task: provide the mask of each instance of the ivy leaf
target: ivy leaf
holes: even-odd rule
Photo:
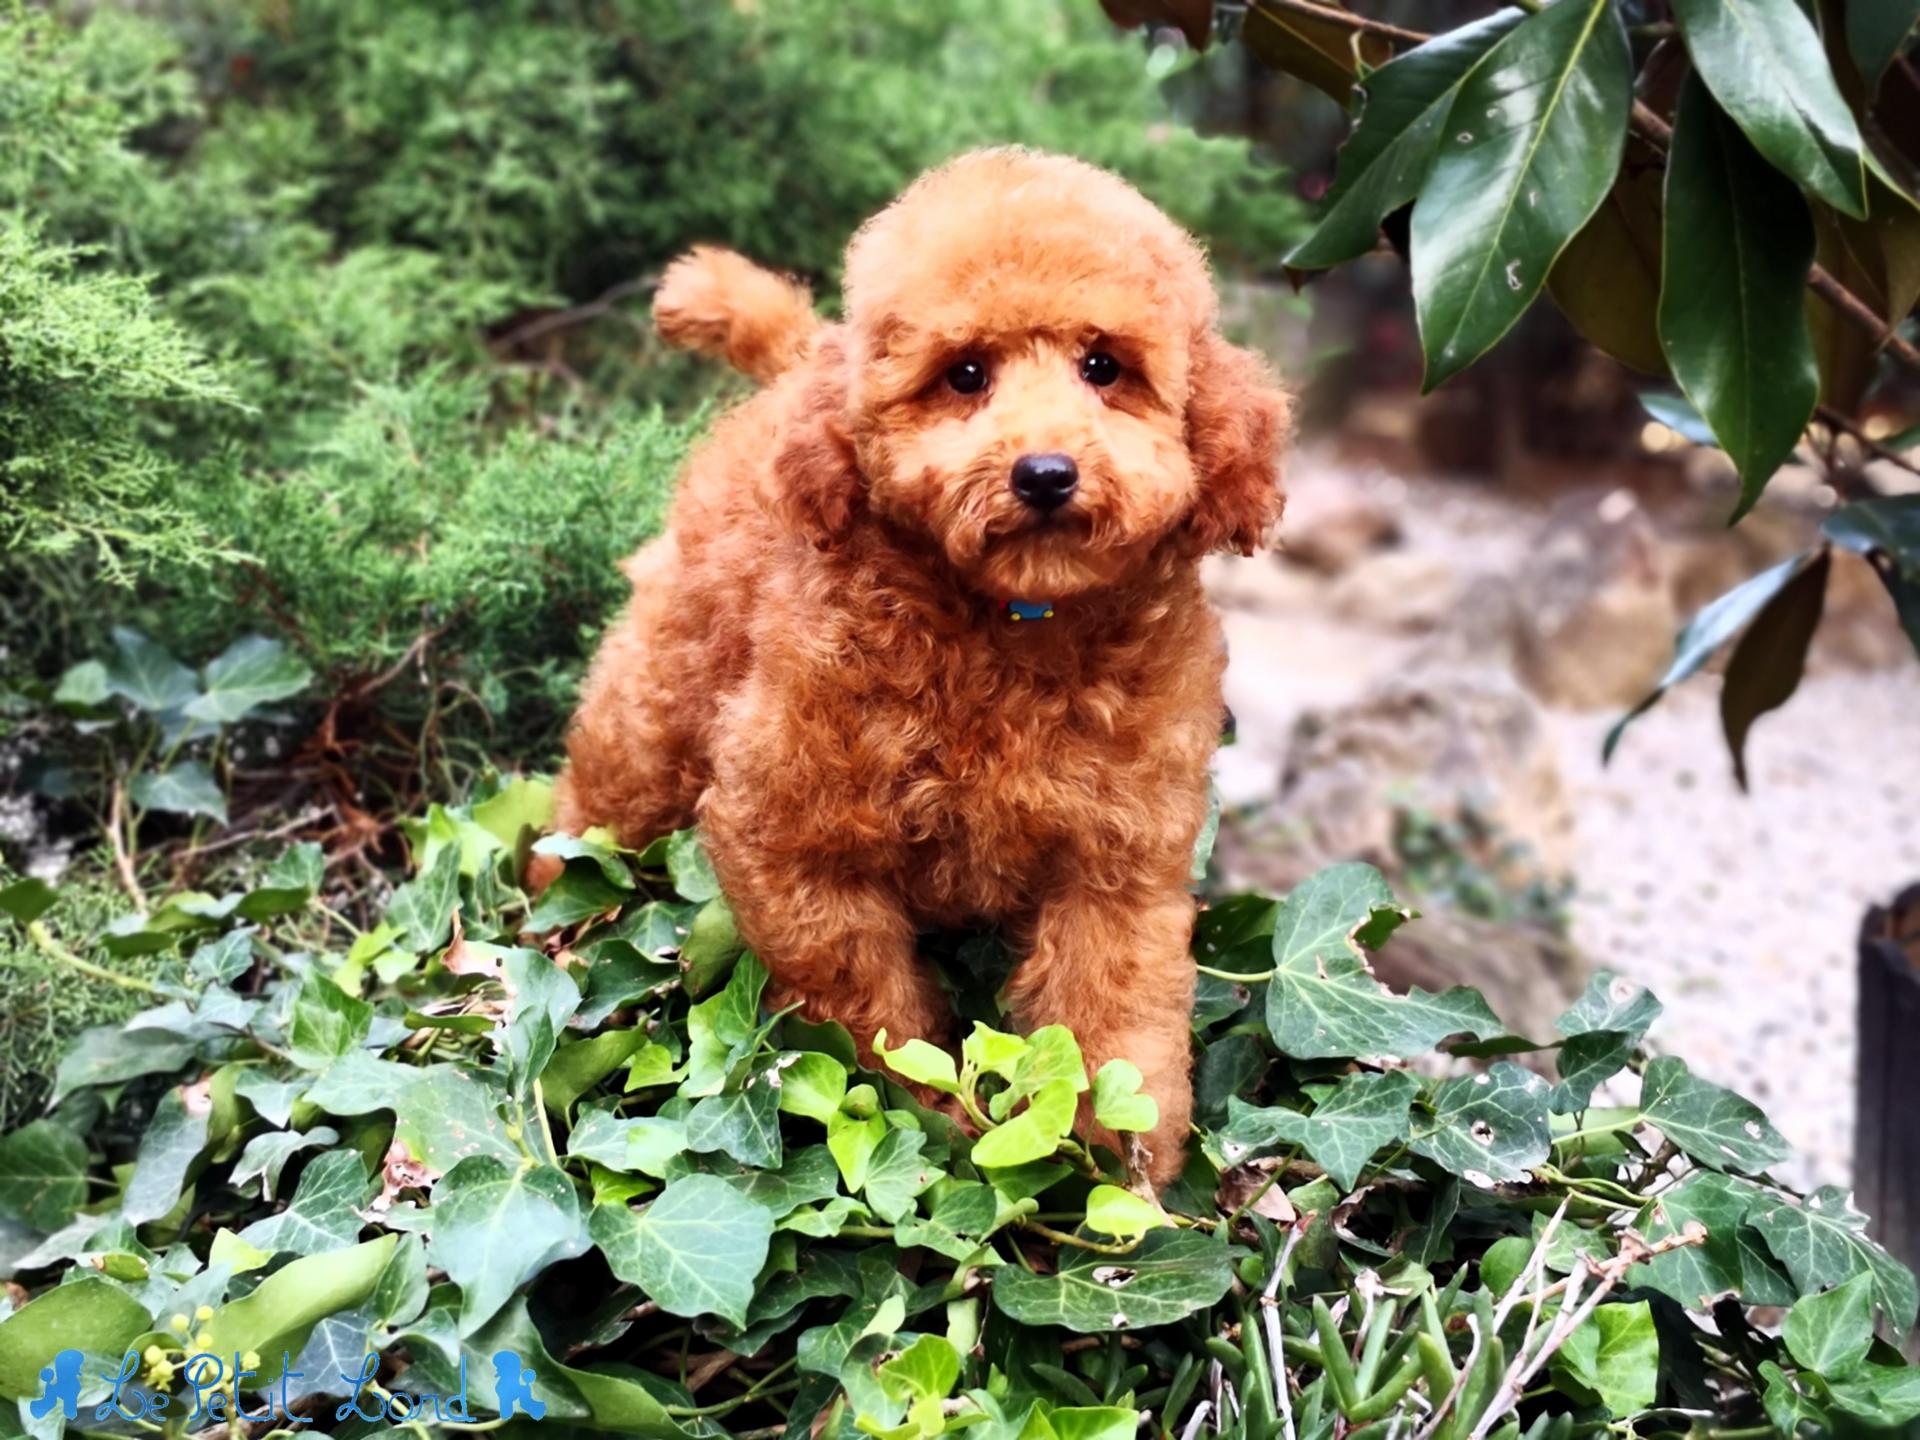
[[[1660,336],[1673,376],[1739,470],[1742,484],[1735,520],[1747,511],[1798,441],[1818,399],[1818,371],[1802,293],[1816,243],[1811,216],[1795,185],[1764,161],[1695,77],[1682,90],[1667,178]],[[1751,0],[1727,0],[1736,10]]]
[[[1555,1023],[1555,1027],[1563,1036],[1572,1037],[1588,1033],[1609,1031],[1623,1033],[1637,1043],[1662,1012],[1663,1007],[1653,992],[1638,983],[1607,970],[1600,970],[1593,974],[1581,996]]]
[[[692,1098],[720,1091],[734,1065],[750,1054],[758,1034],[759,1002],[768,974],[754,957],[743,957],[721,992],[690,1007],[687,1021],[689,1074],[680,1092]]]
[[[685,1122],[663,1116],[623,1117],[606,1110],[593,1109],[582,1113],[569,1136],[567,1153],[620,1172],[638,1172],[664,1180],[671,1164],[688,1149]]]
[[[1229,1124],[1218,1134],[1224,1154],[1234,1162],[1248,1154],[1286,1144],[1301,1146],[1344,1193],[1351,1190],[1369,1161],[1378,1151],[1407,1137],[1410,1106],[1420,1084],[1408,1071],[1349,1075],[1309,1115],[1279,1107],[1256,1108],[1235,1097],[1228,1101]]]
[[[1855,1208],[1847,1191],[1828,1185],[1802,1200],[1777,1196],[1775,1203],[1755,1205],[1747,1217],[1804,1294],[1842,1283],[1861,1273],[1870,1275],[1874,1301],[1884,1312],[1892,1329],[1902,1334],[1913,1327],[1920,1302],[1912,1273],[1866,1236],[1867,1217]]]
[[[1113,1059],[1103,1065],[1095,1075],[1093,1087],[1093,1109],[1096,1122],[1114,1131],[1149,1132],[1158,1124],[1158,1104],[1149,1096],[1138,1094],[1144,1078],[1138,1067],[1123,1059]]]
[[[55,704],[89,710],[104,704],[111,694],[106,665],[97,660],[87,660],[68,667],[57,683],[52,699]]]
[[[227,823],[228,815],[224,796],[216,780],[202,763],[190,760],[178,762],[164,772],[148,772],[134,776],[129,786],[129,795],[134,803],[145,809],[183,815],[208,817],[223,825]]]
[[[893,1071],[908,1080],[946,1094],[959,1094],[958,1074],[953,1057],[947,1052],[917,1037],[910,1038],[897,1048],[890,1050],[886,1049],[887,1033],[884,1028],[876,1035],[873,1045],[875,1054]]]
[[[1793,0],[1674,0],[1673,10],[1695,68],[1705,85],[1771,166],[1834,207],[1859,219],[1868,215],[1862,141],[1851,112],[1832,75],[1818,32]]]
[[[1629,1033],[1619,1031],[1593,1030],[1570,1037],[1560,1048],[1555,1061],[1561,1081],[1550,1092],[1549,1107],[1556,1114],[1573,1114],[1588,1107],[1596,1088],[1626,1067],[1634,1051],[1635,1041]]]
[[[518,1288],[554,1262],[580,1255],[586,1247],[577,1194],[570,1179],[556,1168],[528,1163],[513,1165],[486,1154],[460,1160],[434,1187],[427,1260],[461,1288],[459,1334],[469,1335],[494,1317]]]
[[[548,1109],[560,1114],[570,1110],[574,1103],[614,1071],[628,1064],[633,1053],[647,1043],[647,1031],[636,1026],[621,1030],[607,1031],[587,1039],[559,1045],[540,1075],[543,1099]]]
[[[242,1194],[255,1179],[260,1182],[261,1198],[272,1201],[282,1171],[290,1158],[304,1149],[332,1146],[339,1141],[339,1134],[332,1127],[320,1125],[305,1133],[289,1130],[266,1131],[251,1139],[235,1162],[227,1183]]]
[[[296,1065],[309,1070],[327,1070],[340,1058],[362,1047],[369,1033],[374,1013],[371,1005],[350,996],[323,975],[308,973],[296,995],[289,1024],[287,1053]]]
[[[1560,253],[1602,204],[1619,169],[1632,93],[1632,65],[1623,21],[1609,0],[1562,0],[1523,21],[1497,42],[1465,77],[1449,110],[1436,157],[1415,201],[1411,231],[1413,286],[1426,367],[1423,390],[1431,390],[1478,359],[1508,331],[1536,298]]]
[[[1607,1304],[1595,1311],[1589,1322],[1574,1332],[1556,1358],[1586,1388],[1597,1393],[1608,1409],[1616,1416],[1634,1416],[1652,1405],[1656,1397],[1660,1356],[1659,1341],[1650,1307],[1645,1301],[1629,1304]]]
[[[613,890],[632,891],[636,882],[629,865],[618,850],[592,840],[563,833],[545,835],[532,846],[532,854],[558,857],[566,862],[583,861],[582,871],[590,874],[589,865]]]
[[[1287,256],[1285,264],[1302,269],[1325,269],[1362,256],[1375,248],[1383,218],[1414,200],[1438,150],[1452,103],[1464,79],[1487,51],[1525,18],[1522,11],[1506,10],[1441,34],[1392,60],[1367,78],[1362,115],[1339,153],[1337,173],[1316,230]]]
[[[350,1149],[329,1151],[313,1159],[302,1173],[293,1201],[285,1211],[256,1221],[241,1231],[238,1238],[245,1243],[275,1253],[288,1252],[298,1255],[323,1254],[353,1244],[366,1222],[358,1212],[370,1197],[371,1184],[358,1151]]]
[[[395,892],[386,912],[387,923],[399,927],[404,947],[420,953],[436,951],[445,946],[451,935],[453,915],[458,901],[460,854],[458,847],[449,846],[442,849],[414,879],[402,885]]]
[[[252,934],[246,930],[235,930],[198,947],[188,961],[188,975],[190,979],[210,984],[224,984],[237,978],[251,968],[253,961]]]
[[[1831,1380],[1844,1378],[1865,1360],[1873,1339],[1875,1307],[1871,1274],[1862,1271],[1829,1291],[1806,1295],[1797,1301],[1787,1315],[1783,1333],[1788,1350],[1801,1366]]]
[[[1460,986],[1436,995],[1417,988],[1398,996],[1374,978],[1365,961],[1362,946],[1379,945],[1405,917],[1378,870],[1366,864],[1348,863],[1322,870],[1294,889],[1276,917],[1272,940],[1276,970],[1267,988],[1266,1021],[1277,1048],[1296,1059],[1420,1054],[1448,1035],[1466,1031],[1481,1039],[1505,1031],[1478,993]]]
[[[836,1163],[826,1145],[817,1145],[789,1152],[779,1170],[750,1169],[723,1177],[746,1197],[764,1206],[776,1220],[783,1219],[801,1206],[831,1200],[839,1191],[839,1178]]]
[[[27,877],[0,888],[0,911],[8,915],[21,925],[26,925],[37,919],[57,902],[57,893],[52,886],[35,877]]]
[[[733,973],[744,948],[732,910],[723,897],[716,897],[701,906],[695,914],[679,952],[679,962],[683,972],[683,985],[689,995],[697,999],[704,997]]]
[[[1027,1048],[1027,1042],[1023,1037],[998,1031],[976,1021],[970,1034],[962,1043],[962,1060],[981,1074],[995,1074],[1010,1080]]]
[[[1735,1093],[1691,1074],[1683,1060],[1662,1056],[1648,1064],[1643,1079],[1641,1106],[1644,1117],[1692,1158],[1714,1170],[1757,1173],[1786,1158],[1791,1150],[1760,1109]]]
[[[896,1242],[903,1248],[923,1246],[956,1261],[965,1261],[975,1254],[987,1235],[995,1228],[1000,1209],[993,1187],[971,1181],[952,1181],[937,1189],[928,1218],[908,1217],[896,1225]]]
[[[696,831],[687,830],[674,833],[668,840],[666,848],[666,866],[675,890],[686,900],[697,902],[709,901],[719,897],[721,890],[717,877]]]
[[[744,1327],[757,1276],[765,1260],[774,1225],[770,1212],[715,1176],[694,1175],[675,1180],[642,1212],[622,1206],[599,1206],[592,1212],[589,1231],[617,1278],[636,1284],[668,1313],[688,1318],[711,1313]]]
[[[1088,1090],[1084,1059],[1076,1039],[1067,1027],[1055,1024],[1042,1027],[1026,1037],[1025,1047],[1013,1065],[1008,1088],[993,1096],[989,1104],[989,1114],[996,1120],[1004,1119],[1019,1101],[1034,1096],[1055,1083],[1066,1083],[1076,1094]]]
[[[205,692],[184,704],[185,715],[216,725],[238,721],[259,706],[294,696],[307,687],[313,674],[307,665],[278,641],[258,635],[242,637],[207,666]]]
[[[837,1112],[847,1092],[848,1074],[846,1067],[832,1057],[815,1051],[787,1051],[778,1057],[770,1074],[770,1083],[777,1085],[779,1109],[784,1113],[804,1116],[826,1125]]]
[[[86,1173],[89,1152],[86,1143],[64,1127],[44,1119],[33,1121],[0,1140],[0,1217],[17,1220],[42,1231],[55,1231],[68,1223],[87,1198]]]
[[[697,1152],[723,1151],[742,1164],[758,1168],[778,1168],[782,1158],[782,1140],[779,1127],[778,1095],[764,1075],[752,1075],[741,1090],[699,1100],[686,1120],[687,1149]]]
[[[445,1174],[470,1155],[491,1155],[512,1165],[523,1158],[501,1121],[499,1107],[504,1095],[496,1082],[451,1065],[433,1065],[416,1072],[395,1095],[392,1089],[373,1108],[393,1107],[396,1116],[395,1139],[430,1169]]]
[[[1014,1320],[1027,1325],[1056,1325],[1081,1333],[1101,1333],[1173,1323],[1218,1302],[1232,1285],[1231,1249],[1212,1238],[1193,1231],[1155,1229],[1128,1255],[1117,1257],[1086,1251],[1073,1252],[1056,1274],[1042,1277],[1011,1266],[994,1272],[993,1297],[997,1308]]]
[[[109,690],[150,715],[181,709],[198,695],[198,682],[193,672],[173,658],[165,649],[128,627],[114,627],[115,655],[107,662],[106,675]]]
[[[1823,612],[1831,554],[1823,548],[1762,610],[1737,643],[1725,671],[1720,698],[1721,718],[1737,781],[1743,791],[1749,788],[1744,749],[1751,726],[1760,716],[1784,705],[1798,687],[1814,634]]]
[[[1547,1160],[1551,1145],[1545,1081],[1513,1062],[1501,1062],[1480,1075],[1462,1076],[1442,1083],[1433,1091],[1431,1115],[1415,1114],[1411,1124],[1411,1149],[1483,1189],[1496,1182],[1524,1180],[1530,1168]]]
[[[1088,1228],[1122,1240],[1137,1240],[1149,1231],[1171,1223],[1159,1208],[1130,1191],[1110,1184],[1094,1186],[1086,1201],[1086,1224]]]
[[[1878,1430],[1895,1430],[1920,1417],[1920,1368],[1903,1364],[1869,1363],[1845,1378],[1830,1384],[1829,1390],[1833,1403],[1843,1412]]]
[[[206,1145],[211,1107],[203,1098],[190,1107],[180,1087],[174,1087],[161,1097],[142,1136],[133,1176],[128,1182],[122,1204],[122,1214],[129,1224],[138,1225],[167,1215],[179,1201],[190,1167]]]
[[[1675,685],[1697,673],[1723,644],[1741,630],[1792,578],[1808,558],[1803,555],[1786,560],[1739,585],[1702,609],[1679,632],[1673,661],[1652,692],[1611,727],[1603,743],[1602,762],[1609,760],[1627,726],[1659,701]]]
[[[857,1116],[843,1111],[832,1116],[827,1125],[827,1147],[835,1160],[848,1191],[859,1191],[865,1184],[872,1158],[887,1132],[886,1122],[879,1115]]]
[[[889,1224],[896,1223],[913,1211],[915,1198],[938,1178],[939,1170],[921,1158],[925,1138],[919,1131],[898,1128],[890,1130],[873,1151],[862,1190],[868,1204],[876,1214]]]
[[[937,1401],[946,1397],[960,1376],[961,1360],[951,1343],[939,1336],[923,1334],[898,1355],[880,1365],[876,1373],[882,1388],[896,1399]]]
[[[1007,1167],[1050,1158],[1071,1129],[1077,1106],[1077,1092],[1069,1080],[1062,1078],[1047,1082],[1020,1113],[989,1131],[973,1144],[972,1160],[981,1167]]]
[[[1707,1231],[1703,1244],[1672,1249],[1629,1271],[1630,1283],[1658,1290],[1690,1309],[1707,1312],[1717,1300],[1732,1295],[1752,1305],[1790,1305],[1797,1292],[1746,1218],[1755,1205],[1771,1202],[1772,1193],[1748,1181],[1710,1171],[1697,1171],[1650,1202],[1639,1223],[1650,1242],[1681,1235],[1694,1223]]]

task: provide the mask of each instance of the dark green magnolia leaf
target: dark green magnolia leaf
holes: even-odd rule
[[[1492,46],[1524,18],[1524,11],[1507,10],[1438,35],[1380,68],[1366,79],[1364,110],[1339,155],[1338,172],[1316,230],[1285,258],[1288,265],[1304,269],[1327,268],[1358,257],[1375,248],[1383,218],[1414,200],[1432,162],[1455,94],[1469,71]]]
[[[557,1168],[525,1162],[513,1165],[490,1155],[475,1155],[457,1163],[434,1187],[427,1260],[461,1288],[459,1332],[468,1336],[495,1316],[515,1291],[549,1265],[582,1254],[588,1243],[573,1182]]]
[[[1807,1295],[1795,1302],[1786,1319],[1782,1335],[1790,1353],[1800,1365],[1830,1380],[1843,1378],[1865,1360],[1873,1339],[1875,1306],[1870,1273],[1862,1272],[1828,1291]]]
[[[256,1180],[260,1181],[261,1197],[269,1201],[274,1199],[281,1172],[290,1158],[304,1149],[329,1147],[339,1141],[339,1134],[331,1127],[322,1125],[305,1132],[278,1130],[264,1132],[250,1140],[235,1163],[227,1182],[234,1190],[244,1193],[249,1185]]]
[[[288,1052],[294,1063],[308,1070],[325,1070],[341,1057],[362,1046],[368,1035],[373,1015],[372,1006],[345,993],[330,980],[318,974],[308,974],[296,996],[289,1025]]]
[[[1842,1412],[1881,1431],[1895,1430],[1920,1418],[1920,1367],[1909,1365],[1870,1363],[1828,1387],[1832,1402]]]
[[[115,655],[107,664],[107,681],[109,690],[151,715],[181,709],[199,694],[195,674],[155,643],[127,627],[114,628]]]
[[[0,888],[0,910],[22,925],[26,925],[37,919],[56,903],[58,893],[44,881],[30,877],[19,880]]]
[[[138,1225],[167,1215],[178,1203],[190,1168],[206,1144],[212,1102],[202,1093],[190,1100],[180,1087],[174,1087],[161,1097],[143,1134],[132,1179],[128,1180],[121,1211],[128,1223]]]
[[[1628,724],[1656,704],[1670,688],[1698,672],[1721,646],[1741,630],[1794,576],[1809,557],[1795,556],[1748,580],[1706,606],[1683,627],[1677,639],[1675,658],[1654,690],[1610,729],[1603,744],[1603,761],[1609,760]]]
[[[366,1222],[358,1212],[367,1203],[373,1188],[357,1150],[330,1150],[306,1164],[292,1202],[286,1210],[259,1220],[240,1231],[239,1239],[270,1253],[288,1252],[305,1256],[337,1251],[354,1243]]]
[[[127,1344],[150,1327],[150,1313],[119,1287],[104,1278],[85,1277],[49,1289],[0,1322],[0,1396],[13,1401],[43,1394],[41,1372],[59,1350],[73,1348],[97,1354],[118,1355]]]
[[[0,1217],[21,1221],[41,1231],[55,1231],[68,1223],[87,1198],[86,1173],[89,1153],[86,1143],[67,1129],[48,1120],[35,1120],[0,1140]]]
[[[1632,69],[1623,22],[1609,0],[1563,0],[1515,26],[1469,73],[1453,100],[1434,161],[1415,204],[1410,235],[1413,284],[1426,367],[1423,389],[1431,390],[1478,359],[1506,333],[1537,297],[1559,255],[1604,201],[1619,169],[1632,93]]]
[[[1715,1170],[1756,1174],[1786,1158],[1791,1150],[1758,1107],[1731,1091],[1691,1074],[1683,1060],[1662,1056],[1648,1064],[1643,1077],[1641,1107],[1644,1117],[1693,1159]]]
[[[446,944],[451,934],[453,917],[458,900],[460,854],[457,846],[442,849],[417,877],[396,889],[387,911],[386,921],[402,930],[401,943],[408,949],[422,953],[438,950]]]
[[[1749,787],[1744,748],[1751,726],[1760,716],[1784,704],[1796,690],[1823,610],[1830,563],[1830,553],[1822,549],[1762,610],[1736,644],[1725,673],[1720,700],[1722,722],[1737,781],[1743,791]]]
[[[1248,50],[1266,66],[1294,76],[1314,86],[1343,107],[1348,106],[1362,59],[1369,65],[1381,65],[1392,52],[1377,36],[1356,34],[1350,27],[1254,0],[1242,20],[1241,38]]]
[[[1846,9],[1846,37],[1848,50],[1870,92],[1877,87],[1880,78],[1892,60],[1900,51],[1920,20],[1920,0],[1849,0]]]
[[[1411,1148],[1453,1174],[1483,1188],[1497,1182],[1524,1179],[1530,1167],[1545,1162],[1551,1148],[1546,1085],[1540,1077],[1513,1062],[1500,1062],[1485,1073],[1454,1078],[1439,1085],[1432,1095],[1430,1115],[1416,1110],[1411,1122]]]
[[[1399,996],[1373,978],[1361,947],[1380,944],[1408,913],[1398,906],[1380,873],[1368,864],[1348,863],[1322,870],[1294,889],[1276,918],[1272,944],[1276,971],[1268,986],[1266,1020],[1279,1051],[1296,1059],[1365,1056],[1412,1057],[1451,1034],[1466,1032],[1485,1039],[1504,1030],[1478,993],[1460,986],[1437,995],[1416,989]]]
[[[197,761],[180,761],[164,772],[135,775],[130,783],[128,792],[133,802],[144,809],[176,814],[209,817],[224,825],[228,821],[225,798],[217,782],[204,765]]]
[[[1650,1202],[1638,1225],[1649,1240],[1655,1242],[1685,1233],[1692,1224],[1706,1231],[1704,1243],[1670,1250],[1629,1271],[1630,1284],[1660,1291],[1689,1309],[1707,1313],[1718,1299],[1732,1295],[1754,1306],[1791,1304],[1796,1292],[1746,1218],[1752,1208],[1772,1202],[1774,1193],[1748,1181],[1710,1171],[1697,1171]]]
[[[1603,352],[1648,375],[1664,375],[1669,371],[1658,333],[1658,301],[1661,288],[1664,155],[1643,139],[1630,137],[1620,173],[1600,207],[1563,250],[1548,278],[1549,295],[1584,337]]]
[[[754,1074],[740,1090],[700,1099],[686,1118],[687,1149],[700,1153],[722,1151],[743,1165],[758,1168],[778,1168],[782,1161],[782,1141],[779,1126],[778,1092],[770,1085],[766,1074]]]
[[[1844,1282],[1863,1272],[1871,1277],[1874,1300],[1897,1333],[1912,1329],[1920,1303],[1912,1273],[1865,1235],[1867,1218],[1854,1207],[1848,1192],[1830,1185],[1803,1199],[1775,1197],[1774,1203],[1755,1205],[1748,1218],[1804,1294]]]
[[[264,1388],[278,1380],[283,1368],[282,1354],[299,1354],[314,1326],[323,1317],[358,1306],[373,1289],[395,1249],[399,1236],[388,1234],[350,1248],[300,1258],[275,1271],[246,1296],[219,1307],[197,1335],[199,1347],[212,1354],[244,1354],[251,1350],[261,1355],[260,1382]]]
[[[1609,1411],[1618,1416],[1631,1416],[1646,1410],[1655,1400],[1659,1373],[1660,1347],[1650,1306],[1645,1301],[1631,1304],[1607,1304],[1596,1310],[1590,1320],[1572,1333],[1556,1359],[1579,1383],[1600,1396]]]
[[[1920,652],[1920,495],[1878,497],[1854,502],[1836,511],[1826,520],[1822,531],[1836,543],[1868,558],[1892,596],[1899,619],[1915,649]]]
[[[1673,0],[1672,8],[1698,75],[1768,163],[1811,193],[1848,214],[1864,218],[1867,212],[1861,136],[1830,69],[1821,40],[1807,14],[1792,0]]]
[[[1086,1251],[1066,1251],[1058,1274],[1043,1277],[1009,1266],[994,1272],[993,1295],[996,1306],[1013,1320],[1030,1325],[1056,1325],[1081,1333],[1105,1333],[1172,1323],[1218,1302],[1232,1284],[1231,1249],[1199,1232],[1163,1229],[1150,1232],[1134,1250],[1121,1257]]]
[[[1659,320],[1662,341],[1673,376],[1740,472],[1741,494],[1734,518],[1746,513],[1799,440],[1819,398],[1819,379],[1803,292],[1814,251],[1814,232],[1806,204],[1793,184],[1763,160],[1695,77],[1682,90],[1667,179],[1664,275]],[[1742,9],[1752,0],[1728,0],[1729,8]],[[1791,10],[1793,0],[1769,0]]]
[[[1301,1146],[1343,1192],[1351,1190],[1370,1159],[1382,1149],[1407,1138],[1408,1112],[1420,1083],[1405,1070],[1378,1074],[1357,1074],[1346,1077],[1309,1115],[1279,1107],[1255,1108],[1235,1097],[1228,1102],[1229,1121],[1218,1137],[1224,1157],[1234,1163],[1248,1154],[1286,1144]]]
[[[598,1206],[589,1221],[591,1234],[617,1278],[636,1284],[668,1313],[688,1317],[713,1314],[743,1326],[753,1297],[755,1279],[765,1261],[774,1223],[771,1213],[716,1176],[694,1175],[675,1180],[643,1211],[620,1206]]]
[[[311,681],[310,667],[278,641],[255,635],[241,638],[207,666],[205,692],[185,704],[184,713],[192,718],[216,724],[233,723],[258,707],[299,693]]]
[[[1600,970],[1593,974],[1579,999],[1555,1021],[1555,1027],[1561,1034],[1570,1037],[1601,1031],[1623,1032],[1637,1043],[1662,1013],[1661,1001],[1645,986],[1607,970]]]

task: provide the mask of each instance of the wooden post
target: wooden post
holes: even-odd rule
[[[1920,1268],[1920,883],[1902,892],[1889,908],[1872,907],[1862,925],[1859,944],[1858,985],[1859,1046],[1854,1170],[1858,1204],[1871,1218],[1871,1232],[1892,1254],[1911,1267]],[[1920,1360],[1920,1329],[1906,1342],[1909,1355]]]

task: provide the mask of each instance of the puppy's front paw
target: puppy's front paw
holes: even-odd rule
[[[544,854],[531,854],[528,859],[525,875],[525,888],[533,895],[540,895],[558,878],[565,868],[565,861],[562,857]]]

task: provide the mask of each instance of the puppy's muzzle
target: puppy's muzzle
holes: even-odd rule
[[[1021,503],[1043,514],[1057,510],[1071,498],[1078,486],[1079,477],[1076,462],[1068,455],[1052,452],[1021,456],[1012,466],[1011,488]]]

